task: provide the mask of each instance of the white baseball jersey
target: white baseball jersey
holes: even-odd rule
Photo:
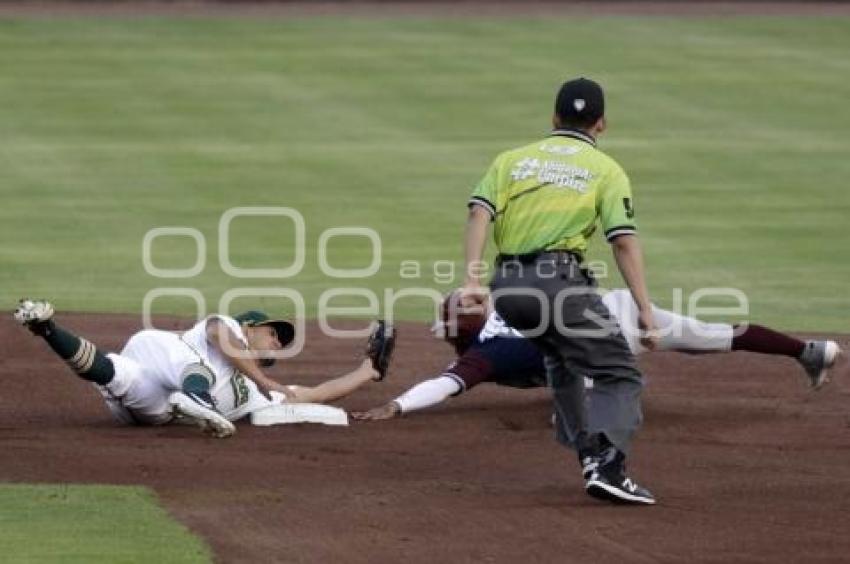
[[[216,376],[216,380],[211,387],[210,393],[215,401],[217,409],[229,420],[234,421],[240,419],[256,409],[273,403],[263,395],[253,381],[237,371],[228,360],[214,344],[209,342],[206,332],[206,323],[201,322],[182,335],[182,340],[193,349],[199,352]],[[246,347],[248,344],[241,327],[234,319],[224,316],[210,316],[220,319],[236,336]]]
[[[213,373],[215,380],[212,384],[210,392],[223,415],[232,420],[241,418],[252,410],[270,403],[259,391],[251,380],[240,374],[214,344],[207,340],[207,324],[210,319],[219,319],[247,347],[247,341],[239,323],[231,317],[215,314],[199,322],[183,334],[158,330],[144,330],[132,335],[119,355],[109,354],[116,370],[133,381],[128,390],[121,398],[112,397],[105,389],[101,388],[110,410],[120,420],[127,423],[163,424],[171,420],[171,407],[167,400],[172,392],[180,390],[188,367],[194,364],[203,364]]]

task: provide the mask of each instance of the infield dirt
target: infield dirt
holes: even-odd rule
[[[630,473],[656,493],[661,504],[650,508],[614,507],[585,497],[574,456],[555,444],[548,422],[551,411],[547,390],[518,391],[486,384],[440,408],[393,421],[355,424],[348,428],[297,425],[258,429],[242,424],[233,440],[215,440],[201,436],[192,428],[121,428],[111,421],[95,390],[77,378],[36,339],[4,317],[0,322],[3,392],[0,396],[0,481],[144,484],[154,488],[169,511],[205,539],[223,562],[466,562],[709,561],[846,561],[850,546],[845,518],[850,508],[850,389],[846,365],[837,370],[833,382],[820,392],[809,392],[802,372],[793,360],[738,353],[699,357],[657,352],[641,360],[649,381],[644,396],[645,425],[637,440]],[[425,325],[403,324],[392,373],[386,382],[373,384],[342,403],[343,408],[364,409],[389,399],[422,377],[438,373],[451,358],[449,347],[429,337]],[[281,381],[310,384],[351,369],[360,356],[361,342],[326,339],[311,325],[304,353],[272,371]],[[62,322],[102,347],[117,349],[141,324],[137,316],[79,314],[62,316]],[[176,329],[185,324],[178,319],[160,319],[157,326]]]

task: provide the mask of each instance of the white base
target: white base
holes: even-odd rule
[[[320,404],[300,403],[298,404],[291,404],[271,405],[258,410],[251,413],[251,424],[258,426],[266,426],[295,423],[316,423],[328,425],[348,426],[348,415],[344,410],[337,408]]]

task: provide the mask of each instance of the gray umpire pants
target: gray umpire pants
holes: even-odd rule
[[[643,420],[639,401],[644,381],[634,358],[616,322],[595,291],[596,282],[571,254],[551,252],[542,254],[534,260],[498,262],[491,286],[495,308],[506,322],[532,340],[544,353],[548,381],[552,389],[556,416],[556,436],[560,443],[577,450],[590,448],[596,434],[602,433],[621,451],[628,454],[632,437]],[[584,376],[593,380],[593,387],[585,395]]]

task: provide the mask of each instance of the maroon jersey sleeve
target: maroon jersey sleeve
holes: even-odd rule
[[[476,347],[469,349],[454,362],[444,371],[444,375],[455,379],[461,387],[460,393],[469,389],[481,383],[492,379],[493,373],[493,365],[490,358]]]

